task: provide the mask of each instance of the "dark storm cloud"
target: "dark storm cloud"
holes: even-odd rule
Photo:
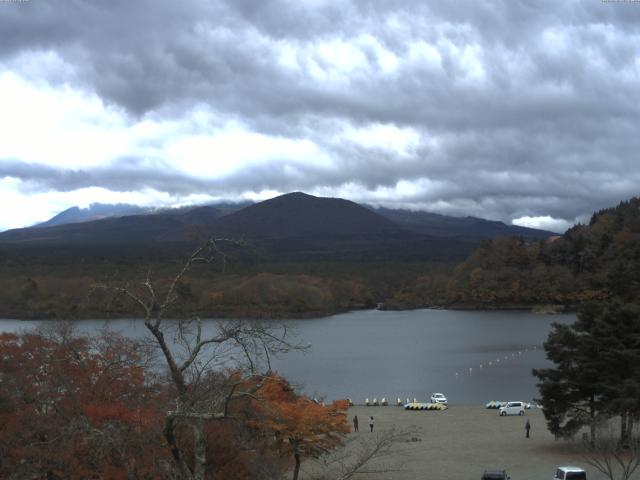
[[[53,51],[67,66],[68,75],[38,70],[38,77],[97,93],[106,102],[123,107],[133,120],[148,114],[170,118],[201,104],[222,119],[235,119],[259,132],[296,139],[309,138],[333,160],[331,165],[293,163],[286,158],[244,167],[221,179],[203,180],[133,159],[114,161],[110,166],[76,171],[29,166],[15,162],[0,166],[0,175],[23,177],[27,185],[66,190],[94,185],[121,191],[147,187],[175,194],[221,190],[231,195],[242,191],[335,189],[354,184],[358,199],[502,219],[546,215],[569,220],[638,193],[640,138],[637,134],[640,102],[640,4],[631,2],[527,1],[514,0],[442,2],[359,0],[341,2],[265,0],[222,0],[215,2],[142,1],[97,3],[79,0],[60,3],[37,1],[0,5],[0,62],[19,71],[24,56]],[[361,146],[340,135],[343,127],[366,128],[372,124],[394,125],[417,133],[421,143],[399,159],[392,149]],[[348,46],[356,47],[364,63],[352,71],[340,71],[333,62],[348,54]],[[402,181],[421,186],[380,200],[380,190],[393,189]],[[384,55],[391,56],[398,65],[385,72]],[[318,44],[334,49],[324,56],[319,53]],[[294,66],[282,61],[288,51]]]
[[[116,160],[105,166],[88,169],[71,169],[59,168],[38,164],[26,163],[14,160],[0,160],[0,178],[7,177],[19,179],[22,183],[21,190],[37,192],[52,190],[67,192],[78,189],[99,186],[115,191],[124,192],[151,189],[167,192],[176,195],[187,195],[194,192],[205,193],[209,191],[209,183],[200,179],[186,175],[161,162],[151,162],[133,158],[125,158]]]

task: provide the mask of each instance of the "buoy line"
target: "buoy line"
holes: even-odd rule
[[[512,359],[521,358],[524,353],[533,352],[538,350],[538,345],[522,345],[520,349],[516,351],[512,351],[510,355],[505,355],[501,358],[499,357],[483,362],[478,365],[478,369],[483,369],[491,367],[499,366],[507,362]],[[468,374],[469,376],[473,374],[474,370],[474,367],[468,367],[467,369],[460,371],[455,371],[455,377],[460,378],[462,373]]]

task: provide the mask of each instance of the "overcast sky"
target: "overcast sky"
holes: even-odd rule
[[[347,198],[355,201],[456,215],[471,215],[560,231],[597,210],[640,193],[640,1],[502,0],[491,1],[327,0],[136,0],[84,1],[0,0],[0,229],[23,226],[45,219],[72,205],[86,206],[93,202],[167,206],[227,200],[263,199],[291,191]]]

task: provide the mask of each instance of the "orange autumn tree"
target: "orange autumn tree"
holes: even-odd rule
[[[256,408],[260,409],[263,415],[262,426],[274,433],[276,441],[276,447],[282,455],[293,455],[294,463],[293,479],[297,480],[302,457],[318,457],[343,444],[345,435],[350,431],[347,421],[345,411],[348,406],[348,401],[337,401],[328,406],[321,405],[306,396],[296,394],[290,384],[281,377],[272,374],[259,391],[259,397],[265,401],[261,404],[257,403]]]
[[[173,402],[172,384],[147,366],[145,345],[110,332],[91,338],[65,333],[40,332],[19,334],[0,334],[0,479],[85,480],[90,479],[129,480],[157,480],[172,478],[172,459],[163,434],[165,412]],[[238,480],[280,478],[287,464],[273,447],[273,438],[265,433],[256,438],[255,429],[249,425],[249,415],[229,403],[229,418],[224,421],[208,423],[204,429],[207,453],[206,480]],[[259,387],[260,381],[247,385],[241,372],[208,372],[209,382],[227,389],[251,390]],[[192,457],[195,445],[190,438],[188,425],[179,425],[175,433],[187,457]],[[210,392],[202,390],[203,397],[211,401]]]
[[[69,335],[29,334],[0,334],[0,478],[82,479],[95,477],[117,479],[138,478],[155,479],[156,462],[167,453],[153,446],[159,443],[161,418],[153,407],[157,394],[140,364],[137,344],[116,335],[94,339]]]

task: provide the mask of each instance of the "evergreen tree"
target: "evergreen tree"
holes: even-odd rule
[[[548,359],[555,363],[555,368],[533,370],[540,381],[538,385],[549,431],[558,437],[571,437],[584,426],[590,426],[591,440],[595,441],[597,421],[603,407],[603,398],[599,384],[599,370],[597,348],[589,338],[577,329],[575,325],[564,325],[555,323],[544,346]]]
[[[555,324],[544,347],[548,358],[555,364],[553,368],[534,370],[534,374],[540,379],[539,388],[549,430],[557,436],[571,436],[584,426],[590,426],[591,442],[595,441],[596,426],[599,419],[617,416],[621,418],[620,441],[624,443],[628,440],[634,419],[640,412],[640,307],[633,303],[626,303],[616,298],[601,302],[592,302],[583,306],[578,315],[578,320],[572,325]]]
[[[620,440],[624,445],[628,442],[634,418],[640,413],[640,307],[634,303],[623,303],[619,298],[597,304],[582,312],[578,323],[583,324],[598,347],[598,363],[600,363],[600,379],[599,383],[606,405],[606,411],[609,416],[619,416],[621,420]]]

